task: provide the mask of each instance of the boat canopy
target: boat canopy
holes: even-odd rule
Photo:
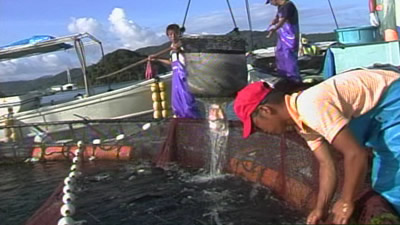
[[[41,54],[58,51],[59,50],[65,50],[74,47],[81,65],[82,74],[83,74],[85,88],[86,92],[86,96],[90,96],[89,86],[87,76],[86,68],[87,66],[84,48],[84,46],[91,42],[97,43],[100,47],[102,58],[104,57],[104,52],[103,47],[101,42],[89,33],[82,33],[68,36],[58,37],[57,38],[50,36],[42,35],[34,36],[31,38],[18,41],[6,46],[0,47],[0,61],[9,60],[23,57],[27,57],[32,55]]]
[[[73,46],[72,44],[68,44],[68,42],[73,43],[87,37],[100,44],[100,42],[91,35],[87,33],[82,34],[78,34],[69,36],[59,37],[54,37],[47,35],[37,35],[30,38],[18,41],[5,46],[0,46],[0,61],[14,59],[38,54],[42,54],[62,50],[66,50],[72,48]]]
[[[72,45],[61,42],[61,44],[58,40],[51,36],[45,35],[41,35],[39,36],[34,36],[30,38],[18,41],[5,46],[0,47],[0,60],[5,60],[18,58],[38,54],[42,54],[56,51],[61,50],[65,50],[73,47]]]

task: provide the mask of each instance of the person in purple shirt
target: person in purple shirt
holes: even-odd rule
[[[267,4],[271,3],[271,5],[277,6],[278,10],[276,15],[269,26],[267,38],[271,37],[272,34],[277,33],[277,43],[275,51],[276,64],[277,68],[277,72],[281,75],[293,81],[298,82],[302,82],[300,75],[297,60],[298,60],[299,40],[299,24],[298,13],[296,7],[292,1],[288,0],[267,0],[266,3]]]
[[[187,71],[185,65],[184,49],[183,49],[181,41],[181,31],[179,25],[175,24],[170,24],[166,29],[166,34],[171,42],[170,60],[160,58],[150,55],[148,59],[151,61],[157,61],[171,66],[173,75],[172,76],[172,87],[171,94],[172,108],[175,116],[179,118],[200,118],[200,113],[198,109],[194,95],[190,92],[187,80]]]

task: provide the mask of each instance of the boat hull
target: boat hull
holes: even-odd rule
[[[154,110],[153,109],[152,94],[150,85],[156,81],[152,79],[123,88],[92,96],[86,98],[78,99],[72,101],[51,106],[47,106],[15,114],[14,119],[16,125],[43,123],[48,123],[60,121],[109,119],[117,119],[137,117],[147,117],[151,118]],[[41,132],[32,126],[16,129],[18,133],[17,136],[22,138],[31,136]],[[65,125],[57,126],[43,126],[39,129],[47,133],[62,131],[70,128]],[[170,93],[171,79],[171,73],[160,77],[160,81],[166,82],[166,93]],[[0,140],[5,141],[5,133],[3,129],[0,132]],[[5,126],[6,118],[0,118],[0,124]]]
[[[13,108],[13,113],[21,112],[33,109],[38,108],[40,104],[40,95],[36,94],[26,94],[28,95],[14,96],[0,98],[0,116],[6,116],[8,113],[8,108]]]

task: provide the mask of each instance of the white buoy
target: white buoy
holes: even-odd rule
[[[74,192],[73,191],[73,187],[70,185],[65,185],[63,188],[63,193],[65,194]]]
[[[43,141],[43,137],[42,136],[38,134],[39,135],[35,135],[34,139],[34,143],[42,143]]]
[[[66,177],[64,180],[64,184],[67,185],[73,185],[75,182],[75,178],[71,177]]]
[[[58,221],[58,225],[74,225],[75,223],[75,221],[70,217],[64,217],[62,218]]]
[[[123,140],[125,137],[125,135],[124,134],[120,134],[116,136],[116,140],[119,141]]]
[[[73,172],[73,171],[77,171],[77,166],[78,165],[75,164],[71,165],[70,171]]]
[[[76,156],[72,158],[74,159],[72,160],[73,164],[76,164],[80,162],[80,157]]]
[[[77,178],[80,174],[80,172],[76,171],[72,171],[69,173],[69,177],[73,178]]]
[[[66,193],[68,194],[64,194],[63,197],[63,203],[66,204],[70,203],[75,201],[76,197],[73,193]]]
[[[101,144],[101,140],[99,139],[94,139],[92,143],[94,144],[92,145],[100,145]]]
[[[142,127],[143,130],[147,130],[151,127],[151,123],[145,123]]]
[[[70,204],[65,204],[61,207],[60,211],[62,216],[63,215],[65,217],[73,216],[75,212],[75,208],[74,205],[73,205],[69,203]]]

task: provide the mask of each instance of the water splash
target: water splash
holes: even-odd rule
[[[209,174],[211,178],[217,178],[222,172],[224,166],[226,162],[226,150],[228,141],[229,131],[229,121],[228,121],[224,110],[226,106],[227,102],[222,100],[215,100],[213,101],[209,101],[205,103],[207,111],[209,128],[210,146]]]

